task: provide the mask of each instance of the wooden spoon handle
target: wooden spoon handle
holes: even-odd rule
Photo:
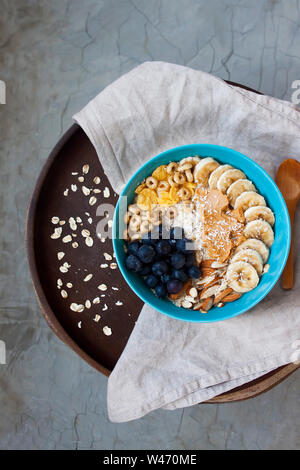
[[[291,240],[290,249],[288,257],[282,276],[282,287],[287,290],[292,288],[294,284],[294,270],[293,249],[293,227],[294,211],[292,208],[288,208],[289,210],[290,219],[291,227]]]

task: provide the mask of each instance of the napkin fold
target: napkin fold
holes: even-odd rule
[[[73,117],[90,138],[114,190],[119,193],[126,182],[145,161],[163,151],[176,146],[195,143],[208,143],[227,146],[247,155],[258,163],[273,177],[280,162],[286,157],[300,159],[300,113],[292,103],[261,95],[229,85],[222,80],[203,72],[173,64],[158,62],[143,63],[110,85]],[[111,421],[122,422],[136,419],[157,408],[175,409],[199,403],[252,380],[280,366],[291,362],[300,339],[299,263],[296,267],[296,284],[292,291],[283,291],[277,283],[272,292],[248,313],[221,322],[201,324],[183,322],[164,316],[145,304],[126,346],[108,381],[108,411]],[[300,232],[300,220],[297,216],[296,234]],[[300,247],[298,238],[293,245],[296,252]]]

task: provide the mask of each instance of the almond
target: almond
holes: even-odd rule
[[[205,299],[202,305],[201,311],[205,312],[206,313],[213,305],[213,298],[211,297],[209,297]]]
[[[241,297],[242,294],[236,293],[233,292],[222,299],[222,302],[231,302],[235,300],[236,300]]]
[[[233,289],[229,288],[227,288],[221,292],[215,297],[214,304],[217,304],[222,301],[224,297],[225,297],[233,292]]]

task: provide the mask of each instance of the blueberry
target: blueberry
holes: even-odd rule
[[[142,235],[142,239],[141,240],[142,244],[147,245],[154,245],[155,242],[156,241],[151,238],[151,232],[147,232],[147,233]]]
[[[171,247],[168,241],[166,240],[159,240],[156,244],[156,250],[158,254],[162,255],[166,255],[170,253],[171,249]]]
[[[147,286],[148,287],[152,289],[153,288],[157,285],[158,281],[157,277],[152,274],[150,274],[150,275],[146,277],[145,282]]]
[[[167,285],[167,289],[168,293],[173,294],[177,294],[181,290],[183,286],[183,282],[179,280],[175,279],[168,281]]]
[[[185,256],[181,253],[174,253],[171,257],[171,263],[172,265],[175,269],[179,269],[183,267],[185,263]]]
[[[181,269],[177,269],[172,272],[172,277],[175,279],[179,280],[183,282],[187,281],[188,277],[186,273]]]
[[[158,261],[153,264],[152,269],[153,274],[157,276],[162,276],[162,275],[167,273],[169,269],[169,268],[166,262],[162,261]]]
[[[169,274],[163,274],[160,278],[162,282],[163,283],[165,284],[166,283],[171,279],[171,275]]]
[[[200,277],[201,273],[200,269],[198,267],[194,266],[193,266],[188,269],[188,274],[191,278],[195,278],[196,279]]]
[[[177,250],[185,254],[191,253],[192,250],[190,249],[189,245],[193,243],[192,242],[186,238],[182,238],[182,239],[177,240],[176,245]]]
[[[140,271],[142,269],[143,265],[141,261],[135,255],[129,254],[126,258],[125,262],[127,269],[136,272]]]
[[[170,231],[170,238],[174,240],[181,239],[184,237],[184,232],[183,228],[175,226],[176,227],[172,227]]]
[[[128,253],[131,254],[136,255],[137,257],[138,251],[141,245],[140,244],[138,241],[135,241],[128,244]]]
[[[167,295],[167,291],[164,285],[162,284],[160,284],[155,287],[155,292],[157,296],[157,297],[162,298],[166,296]]]
[[[151,263],[153,260],[155,256],[155,251],[153,247],[148,245],[141,245],[138,251],[138,256],[141,261],[145,263]]]
[[[189,268],[194,265],[195,261],[195,258],[194,253],[189,253],[191,254],[187,254],[186,257],[185,267]]]
[[[144,266],[143,266],[141,270],[139,270],[139,275],[144,276],[145,276],[151,273],[151,268],[149,264],[148,264]]]

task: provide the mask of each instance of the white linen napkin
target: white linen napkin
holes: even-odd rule
[[[151,62],[142,64],[110,85],[97,96],[81,111],[74,116],[75,121],[82,127],[95,147],[102,165],[115,191],[119,193],[125,183],[144,162],[164,150],[181,145],[196,143],[211,143],[230,147],[247,155],[257,162],[273,177],[280,162],[286,157],[300,159],[300,113],[291,103],[260,95],[231,86],[211,75],[182,66],[159,62]],[[267,297],[249,312],[226,321],[204,324],[186,323],[164,316],[145,304],[127,345],[108,380],[108,410],[111,421],[122,422],[136,419],[157,408],[175,409],[192,405],[206,400],[260,376],[275,368],[292,361],[295,346],[300,338],[299,262],[296,268],[296,284],[292,291],[283,291],[278,283]],[[300,250],[299,239],[294,244],[295,251]],[[300,225],[299,216],[296,234]]]

